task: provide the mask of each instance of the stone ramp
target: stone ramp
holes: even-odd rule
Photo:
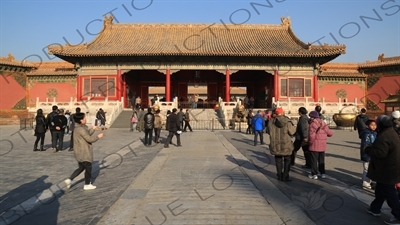
[[[254,182],[277,195],[280,191],[263,175],[253,168],[244,170],[237,162],[236,158],[245,159],[219,132],[196,131],[182,135],[182,147],[171,146],[161,150],[153,160],[127,189],[118,201],[108,211],[98,224],[116,225],[121,224],[248,224],[313,224],[305,214],[297,213],[283,219],[278,215],[256,187]],[[251,167],[248,161],[247,169]]]
[[[111,125],[110,128],[125,128],[130,129],[130,122],[132,114],[132,110],[123,110]]]

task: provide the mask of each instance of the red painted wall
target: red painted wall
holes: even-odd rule
[[[26,92],[25,88],[20,85],[13,77],[6,74],[2,74],[0,78],[0,110],[11,110],[15,105],[16,104],[26,96]]]
[[[55,88],[58,92],[56,99],[57,102],[69,102],[71,97],[76,98],[77,94],[76,93],[76,88],[69,83],[36,83],[30,90],[30,97],[31,101],[36,102],[36,98],[39,97],[39,101],[45,101],[48,96],[47,95],[48,90],[52,88]],[[53,98],[50,98],[49,101],[53,101]]]
[[[338,100],[338,96],[337,98],[336,93],[339,89],[343,89],[346,90],[347,94],[346,98],[347,98],[349,102],[353,102],[356,97],[357,99],[357,103],[359,104],[364,96],[364,91],[359,85],[353,84],[326,84],[320,88],[319,91],[319,98],[322,102],[322,98],[324,98],[326,103],[327,102],[337,102]]]
[[[380,103],[381,100],[385,100],[389,95],[390,94],[396,94],[396,93],[400,88],[400,75],[396,76],[387,76],[381,77],[377,83],[372,87],[368,90],[367,98],[377,104],[381,110],[384,110],[384,103]]]

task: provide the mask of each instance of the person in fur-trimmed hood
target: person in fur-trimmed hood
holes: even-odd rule
[[[392,210],[391,212],[394,217],[384,223],[388,224],[400,224],[400,204],[395,186],[395,184],[400,183],[400,141],[396,132],[393,127],[393,123],[390,117],[385,115],[381,115],[376,119],[378,134],[377,132],[377,137],[373,144],[365,148],[365,152],[371,157],[368,169],[367,176],[376,182],[375,194],[375,198],[367,210],[368,213],[374,216],[380,216],[381,208],[386,199],[387,204]]]

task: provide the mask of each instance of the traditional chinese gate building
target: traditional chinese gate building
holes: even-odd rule
[[[321,65],[332,60],[345,52],[345,45],[313,45],[309,43],[305,43],[298,39],[292,30],[290,18],[282,18],[282,24],[274,25],[255,25],[199,24],[114,24],[112,16],[105,16],[103,31],[91,42],[78,45],[49,46],[49,52],[62,59],[74,64],[77,71],[77,99],[82,101],[87,99],[96,100],[125,100],[124,105],[127,106],[129,97],[140,96],[145,107],[148,100],[148,91],[150,86],[165,86],[165,99],[168,103],[174,97],[187,98],[189,85],[205,84],[207,88],[207,100],[216,100],[219,96],[229,103],[231,98],[230,93],[230,87],[246,87],[247,96],[253,96],[256,100],[256,107],[271,107],[273,101],[284,101],[289,98],[318,102],[318,77]]]

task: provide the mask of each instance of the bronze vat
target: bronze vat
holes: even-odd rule
[[[354,126],[354,122],[357,115],[358,114],[352,113],[335,113],[333,116],[333,120],[338,127],[350,127]]]

